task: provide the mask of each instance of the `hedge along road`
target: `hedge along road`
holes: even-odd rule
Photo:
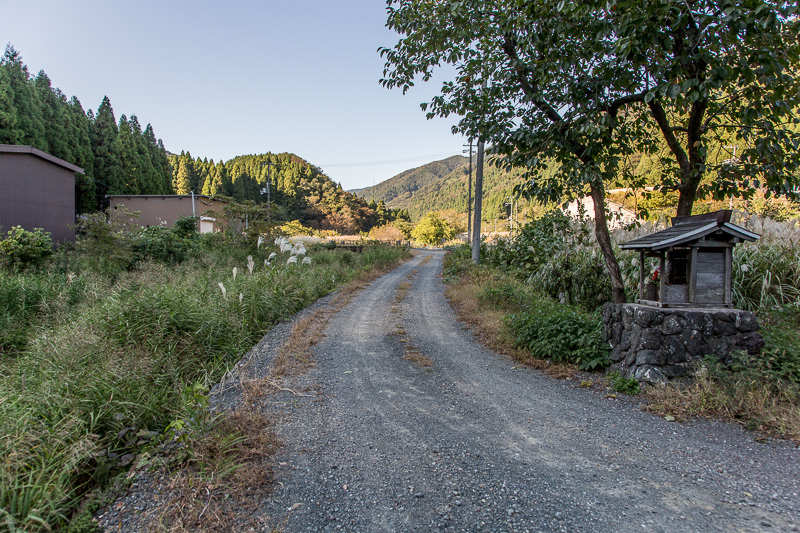
[[[730,425],[705,421],[674,423],[641,411],[635,402],[607,399],[601,391],[579,389],[574,382],[554,380],[484,349],[458,321],[443,295],[442,253],[426,251],[368,286],[328,323],[327,336],[314,349],[315,368],[298,380],[321,387],[317,398],[287,397],[295,407],[278,429],[287,447],[278,459],[276,488],[262,509],[273,524],[281,524],[288,531],[782,531],[800,528],[800,451],[787,442],[757,443],[757,435]],[[433,365],[425,367],[403,357],[410,354],[429,357]]]

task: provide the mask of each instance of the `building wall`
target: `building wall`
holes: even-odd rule
[[[113,196],[109,198],[112,216],[117,208],[123,206],[130,212],[140,212],[139,218],[131,219],[131,223],[142,226],[150,226],[157,225],[172,227],[178,218],[193,215],[192,202],[192,196],[187,196],[166,195],[164,196]],[[195,214],[198,218],[210,211],[221,215],[226,204],[219,201],[196,195],[194,199]]]
[[[29,231],[39,227],[51,233],[54,242],[74,241],[75,209],[75,194],[74,173],[70,170],[29,153],[0,153],[0,225],[4,234],[13,226],[18,225]]]
[[[630,224],[636,220],[636,216],[634,212],[626,208],[615,202],[607,201],[608,211],[612,214],[612,218],[608,221],[609,229],[613,230],[624,226]],[[594,203],[592,198],[587,196],[569,203],[565,211],[567,215],[575,219],[579,218],[581,209],[583,211],[583,215],[594,221]]]

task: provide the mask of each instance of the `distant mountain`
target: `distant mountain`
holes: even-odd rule
[[[383,199],[388,207],[395,209],[407,209],[413,221],[417,221],[430,211],[453,210],[463,213],[466,221],[469,167],[467,157],[455,156],[443,160],[430,163],[401,173],[379,184],[361,190],[357,194],[368,201]],[[514,186],[522,182],[521,171],[517,170],[509,172],[494,166],[487,160],[484,170],[483,207],[483,218],[486,223],[492,223],[497,215],[501,220],[505,215],[505,204],[512,191]],[[528,209],[528,203],[523,201],[518,220],[522,221],[522,213]],[[474,194],[475,166],[473,162],[473,202]]]
[[[402,202],[409,199],[422,189],[431,184],[439,181],[450,174],[460,166],[466,165],[468,158],[461,156],[453,156],[446,159],[429,163],[403,172],[374,186],[362,189],[358,194],[369,201],[373,199],[378,200],[383,199],[389,205],[393,202]]]

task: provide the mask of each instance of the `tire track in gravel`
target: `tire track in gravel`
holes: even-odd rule
[[[329,322],[327,336],[315,349],[316,366],[294,386],[320,385],[319,398],[285,398],[292,411],[278,429],[287,446],[277,469],[278,486],[261,508],[270,521],[290,531],[730,531],[796,530],[800,514],[800,452],[787,443],[758,444],[753,435],[730,425],[700,421],[678,425],[641,411],[634,402],[604,399],[602,392],[580,389],[568,381],[556,381],[484,349],[458,321],[444,298],[441,278],[442,252],[425,252],[369,285]],[[417,350],[433,360],[433,367],[423,368],[403,358],[405,349],[396,332],[399,326]],[[396,287],[410,278],[411,287],[402,301],[395,303]]]

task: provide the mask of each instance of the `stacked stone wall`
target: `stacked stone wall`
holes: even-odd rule
[[[653,383],[663,383],[672,378],[687,375],[695,362],[702,360],[704,356],[711,355],[730,365],[733,353],[740,350],[756,355],[764,344],[755,315],[751,312],[731,309],[661,308],[634,304],[621,304],[607,303],[603,309],[604,334],[611,347],[612,370],[619,371],[621,375]]]

